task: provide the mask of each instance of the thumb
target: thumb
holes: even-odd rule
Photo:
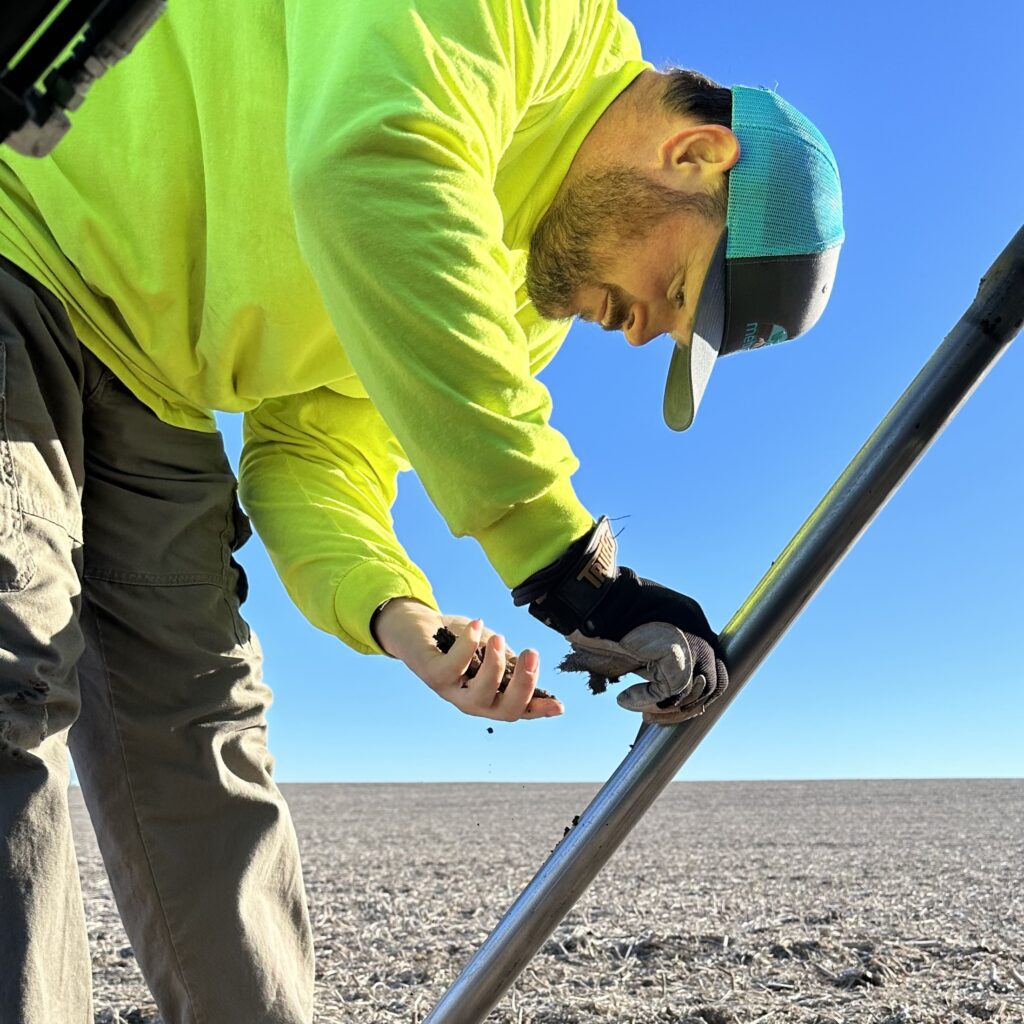
[[[690,694],[694,686],[692,659],[687,645],[674,644],[657,659],[636,670],[648,681],[635,684],[622,691],[617,698],[619,705],[629,710],[642,711],[656,708],[661,703],[671,699],[674,703],[684,701]]]

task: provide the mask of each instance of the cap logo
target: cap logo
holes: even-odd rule
[[[744,337],[742,343],[742,349],[754,349],[788,340],[788,334],[784,328],[776,324],[768,322],[751,322],[746,325]]]

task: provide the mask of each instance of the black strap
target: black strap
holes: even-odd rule
[[[590,533],[572,545],[566,553],[554,563],[534,574],[512,591],[513,601],[518,606],[529,603],[531,613],[547,625],[566,635],[583,625],[611,587],[617,575],[617,545],[607,517],[602,516]]]

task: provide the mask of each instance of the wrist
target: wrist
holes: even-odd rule
[[[409,617],[410,606],[414,606],[414,610],[424,609],[436,615],[436,611],[424,602],[412,597],[401,596],[387,599],[376,608],[371,616],[369,627],[371,635],[381,650],[390,657],[401,659],[399,651],[401,640],[399,627],[401,622]]]
[[[369,622],[369,631],[373,640],[384,653],[388,654],[382,643],[377,629],[379,616],[390,603],[396,599],[392,598],[388,598],[374,609]]]
[[[589,533],[575,543],[555,562],[534,574],[512,591],[513,601],[518,606],[529,603],[530,613],[565,636],[586,625],[590,616],[606,596],[617,576],[617,545],[608,520],[602,516]]]

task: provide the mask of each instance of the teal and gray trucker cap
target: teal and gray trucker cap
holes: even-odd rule
[[[664,420],[674,430],[686,430],[691,424],[718,356],[797,338],[818,320],[830,296],[844,234],[840,180],[834,155],[824,137],[807,118],[771,90],[736,86],[732,91],[732,129],[740,144],[740,157],[729,173],[727,224],[703,282],[689,345],[676,343],[671,360],[664,398]]]

